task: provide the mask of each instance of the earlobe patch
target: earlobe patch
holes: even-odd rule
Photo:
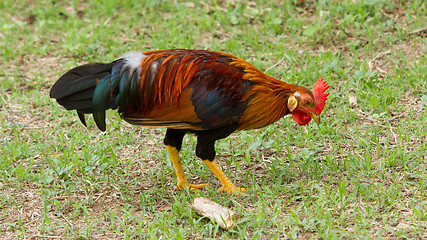
[[[287,105],[288,109],[292,112],[295,110],[298,105],[298,101],[295,96],[293,96],[293,95],[289,97],[288,100]]]

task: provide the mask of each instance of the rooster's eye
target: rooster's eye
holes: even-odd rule
[[[305,105],[311,105],[311,101],[307,99],[305,102]]]

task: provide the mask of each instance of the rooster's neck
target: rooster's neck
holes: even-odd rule
[[[263,127],[272,124],[290,112],[287,106],[288,97],[295,92],[297,85],[288,84],[279,80],[274,79],[270,78],[264,82],[259,82],[253,85],[251,90],[248,91],[249,99],[246,110],[242,116],[240,121],[239,128],[240,130],[245,129],[254,129]]]

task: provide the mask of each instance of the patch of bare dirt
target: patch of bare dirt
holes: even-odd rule
[[[38,193],[38,187],[32,184],[27,184],[24,189],[5,188],[5,186],[0,187],[0,195],[12,202],[7,202],[7,204],[2,204],[2,210],[7,214],[0,222],[4,222],[15,223],[20,222],[21,226],[25,225],[28,229],[29,237],[38,236],[38,230],[42,222],[43,207],[42,202],[43,202],[41,197]],[[16,229],[14,225],[2,225],[2,239],[16,239],[16,233],[20,231],[20,229]]]

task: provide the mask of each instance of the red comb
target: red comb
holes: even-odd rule
[[[319,77],[318,81],[314,84],[313,89],[313,94],[316,102],[316,106],[315,110],[317,114],[320,114],[323,110],[326,103],[327,97],[330,94],[324,92],[330,87],[326,81],[324,81],[322,77]]]

